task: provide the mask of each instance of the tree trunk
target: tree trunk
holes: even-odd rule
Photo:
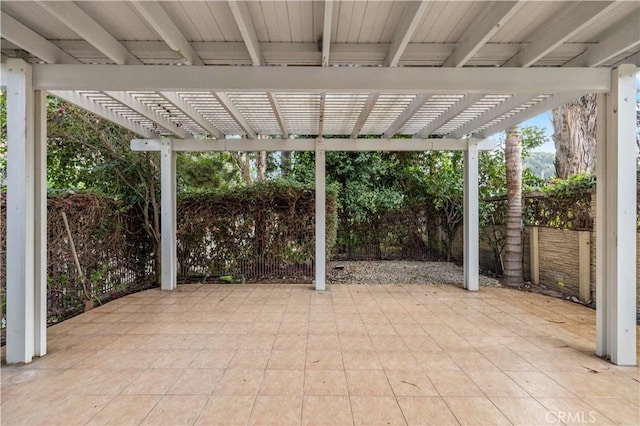
[[[289,174],[291,170],[292,160],[292,152],[290,151],[282,151],[281,154],[281,176],[282,178],[286,178]]]
[[[256,159],[258,175],[257,176],[257,182],[266,182],[267,158],[267,151],[260,151],[256,153]]]
[[[595,173],[596,163],[596,94],[589,94],[563,106],[554,109],[552,113],[554,132],[553,138],[555,143],[556,153],[555,167],[557,177],[565,179],[579,173]]]
[[[504,249],[504,278],[508,284],[519,286],[523,284],[522,229],[522,141],[520,131],[517,125],[508,129],[507,132],[505,151],[507,194],[506,239]]]
[[[235,161],[236,165],[241,172],[245,185],[249,186],[253,184],[253,180],[251,174],[250,160],[248,154],[248,153],[231,152],[232,157]]]

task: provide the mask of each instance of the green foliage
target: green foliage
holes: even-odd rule
[[[180,191],[193,192],[207,191],[213,189],[217,190],[236,187],[242,184],[242,178],[238,170],[234,165],[230,153],[224,152],[184,152],[177,155],[177,175],[178,187]]]
[[[596,186],[596,175],[585,173],[579,173],[565,180],[561,179],[555,179],[549,182],[546,186],[542,188],[542,192],[546,195],[551,197],[560,198],[573,199],[575,195],[585,193]]]

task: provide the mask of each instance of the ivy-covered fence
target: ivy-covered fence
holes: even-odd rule
[[[116,297],[153,286],[155,282],[155,272],[152,245],[140,222],[137,210],[124,202],[93,194],[78,194],[48,198],[47,234],[48,254],[47,276],[48,298],[48,323],[55,323],[83,312],[87,305],[97,305]],[[3,194],[1,207],[3,214],[0,229],[0,253],[5,260],[6,242],[6,198]],[[3,261],[0,276],[3,304],[6,300],[6,266]]]
[[[270,183],[256,185],[236,190],[218,193],[185,194],[178,200],[178,250],[178,279],[184,281],[220,279],[224,281],[237,282],[267,280],[276,280],[309,282],[314,276],[315,227],[315,192],[309,188]],[[330,192],[327,198],[327,246],[330,252],[334,244],[336,232],[336,196]]]

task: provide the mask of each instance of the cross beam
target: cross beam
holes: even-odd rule
[[[131,150],[136,151],[161,151],[167,141],[171,141],[172,150],[176,152],[231,151],[315,151],[317,139],[262,139],[258,140],[238,139],[221,139],[217,140],[205,139],[135,139],[131,141]],[[474,144],[478,150],[491,150],[497,148],[498,142],[493,139],[349,139],[333,138],[324,140],[324,151],[466,151],[470,143]]]

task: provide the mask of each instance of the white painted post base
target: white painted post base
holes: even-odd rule
[[[464,288],[470,291],[479,291],[479,206],[478,199],[479,195],[478,180],[478,147],[475,141],[470,141],[467,149],[464,153]]]
[[[172,146],[172,139],[163,140],[160,152],[161,158],[161,289],[168,291],[175,290],[177,286],[177,258],[176,217],[177,213],[176,188],[176,155]]]
[[[316,141],[315,158],[315,289],[321,291],[326,289],[326,180],[324,140],[319,139]]]
[[[7,306],[6,363],[29,363],[33,357],[46,354],[46,322],[47,316],[46,263],[46,98],[44,92],[32,90],[32,67],[21,59],[8,59],[6,68],[7,96],[7,137],[8,141],[7,166]]]
[[[596,354],[610,359],[616,365],[637,366],[636,345],[636,161],[638,153],[635,141],[635,83],[638,69],[632,65],[622,65],[612,72],[612,88],[609,94],[599,96],[598,101],[597,187],[596,262],[597,285],[596,292]]]

